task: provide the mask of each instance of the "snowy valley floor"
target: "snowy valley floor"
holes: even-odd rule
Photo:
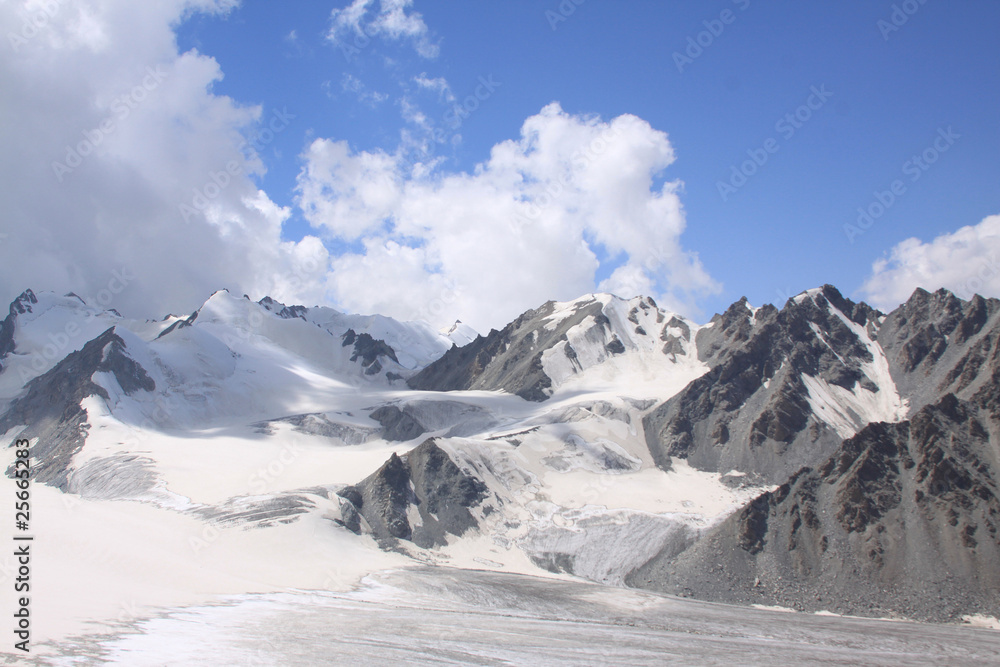
[[[583,664],[816,665],[989,665],[1000,655],[1000,632],[986,629],[803,614],[712,604],[599,585],[526,576],[436,567],[416,567],[381,571],[365,578],[358,589],[343,593],[301,591],[232,597],[197,606],[177,608],[45,646],[44,653],[29,661],[8,657],[4,664],[67,665],[192,665],[443,664],[503,665],[512,664],[579,665]]]

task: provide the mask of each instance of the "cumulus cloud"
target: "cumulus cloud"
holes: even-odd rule
[[[108,305],[130,315],[153,317],[192,308],[217,287],[287,298],[322,300],[329,256],[322,243],[313,236],[294,243],[281,240],[281,228],[291,211],[274,205],[250,177],[264,173],[258,154],[268,136],[294,122],[290,112],[243,106],[211,90],[222,74],[216,61],[196,52],[178,53],[173,28],[190,12],[225,12],[235,3],[225,0],[176,0],[142,4],[126,0],[80,0],[76,2],[7,2],[0,5],[0,33],[9,41],[0,52],[0,138],[5,156],[0,162],[0,194],[6,238],[0,240],[0,286],[7,301],[25,288],[73,291],[93,302],[113,282],[118,292]]]
[[[326,36],[333,44],[341,48],[348,57],[367,46],[371,38],[376,37],[399,42],[409,42],[420,56],[429,59],[437,58],[439,51],[439,46],[431,41],[428,28],[419,12],[411,11],[413,0],[355,0],[345,8],[334,9],[331,14],[331,26]]]
[[[335,258],[329,284],[335,300],[351,309],[370,309],[405,318],[418,317],[440,323],[460,318],[481,330],[500,326],[525,310],[552,298],[569,299],[594,290],[602,255],[616,268],[599,287],[629,297],[641,292],[657,297],[670,307],[693,314],[695,298],[720,289],[695,256],[679,244],[686,223],[676,182],[656,183],[661,174],[676,159],[666,134],[631,114],[606,121],[592,116],[570,115],[554,102],[524,122],[520,138],[494,145],[489,158],[470,173],[442,173],[435,169],[414,169],[397,153],[353,151],[344,143],[319,138],[306,151],[296,199],[312,226],[356,249]]]
[[[1000,215],[991,215],[978,224],[963,227],[952,233],[940,235],[928,243],[911,237],[893,247],[887,256],[874,262],[872,272],[861,289],[870,302],[884,310],[890,310],[906,300],[918,286],[931,291],[944,287],[965,300],[978,293],[983,296],[1000,297]]]
[[[441,326],[459,318],[484,332],[549,299],[570,299],[599,288],[628,296],[643,292],[692,315],[697,297],[720,289],[695,256],[679,243],[686,224],[677,182],[662,179],[675,157],[667,135],[631,114],[609,120],[567,113],[555,102],[524,121],[519,137],[499,143],[471,172],[447,172],[433,150],[420,150],[434,124],[407,96],[399,102],[406,125],[394,152],[354,149],[343,140],[316,138],[303,152],[295,204],[317,232],[294,242],[281,237],[292,210],[275,204],[255,183],[266,171],[260,158],[278,132],[308,132],[296,126],[295,111],[247,106],[212,91],[223,75],[215,59],[194,51],[178,53],[174,28],[192,12],[224,13],[235,4],[230,0],[166,0],[156,3],[104,0],[47,3],[27,0],[0,4],[0,31],[9,41],[0,52],[0,132],[5,157],[0,162],[0,199],[4,203],[0,251],[0,298],[8,302],[23,288],[70,291],[136,318],[191,310],[217,288],[304,304],[330,303],[342,309],[424,319]],[[406,0],[356,1],[336,20],[419,45],[427,29]],[[406,81],[447,100],[451,92],[446,81],[423,73]],[[346,89],[363,92],[350,78]]]

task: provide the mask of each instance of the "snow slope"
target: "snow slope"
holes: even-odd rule
[[[37,484],[33,489],[35,639],[48,653],[66,656],[92,623],[132,625],[166,607],[215,606],[222,596],[240,596],[237,606],[256,600],[264,617],[302,603],[276,594],[305,590],[328,601],[369,599],[372,581],[392,581],[384,572],[416,563],[547,579],[554,588],[586,581],[618,586],[651,559],[682,552],[767,489],[751,471],[710,470],[677,456],[665,464],[651,450],[645,427],[651,413],[718,368],[712,365],[770,322],[767,308],[745,309],[703,326],[658,308],[650,299],[591,295],[531,311],[524,328],[493,337],[492,358],[472,359],[502,379],[513,343],[538,356],[537,368],[550,382],[534,401],[502,389],[411,391],[403,381],[452,353],[453,345],[482,346],[484,339],[460,323],[441,332],[427,325],[235,297],[222,290],[189,316],[137,323],[74,298],[44,294],[12,320],[14,348],[0,373],[0,408],[7,410],[26,385],[112,326],[122,344],[115,363],[131,363],[150,379],[150,384],[126,382],[115,368],[86,371],[97,390],[82,400],[85,439],[68,460],[65,490]],[[391,551],[380,548],[372,524],[342,493],[431,438],[468,479],[482,485],[482,499],[468,508],[474,525],[426,549],[402,538]],[[826,315],[842,323],[848,339],[830,340],[824,328],[802,326],[812,345],[827,347],[836,359],[846,349],[867,350],[860,380],[847,389],[817,373],[801,372],[812,422],[827,424],[846,438],[870,421],[900,421],[908,412],[876,333],[832,308]],[[405,517],[411,526],[430,521],[413,500],[418,486],[412,481],[404,491]],[[143,620],[144,637],[171,637],[173,620]],[[115,637],[116,659],[124,663],[134,649],[130,641]],[[765,390],[786,366],[777,364],[751,393]],[[13,562],[0,557],[0,585],[9,586]],[[11,466],[14,449],[5,448],[0,465]],[[457,594],[475,595],[476,585],[464,583]],[[799,306],[821,294],[815,291],[796,298]],[[752,376],[735,373],[724,381],[738,383]],[[587,589],[600,598],[608,589]]]

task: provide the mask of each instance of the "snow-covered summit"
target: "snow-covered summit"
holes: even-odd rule
[[[699,327],[679,315],[661,310],[650,297],[638,297],[628,300],[609,294],[591,294],[566,302],[548,302],[537,309],[528,311],[500,331],[495,330],[463,347],[451,350],[408,381],[411,388],[441,390],[472,389],[502,389],[531,400],[544,400],[569,381],[584,382],[584,376],[594,375],[595,381],[612,385],[621,380],[638,389],[635,377],[661,375],[657,392],[661,395],[681,376],[689,380],[699,372],[696,352],[692,337]]]
[[[466,345],[476,339],[479,334],[471,326],[464,324],[461,320],[457,320],[449,327],[442,327],[439,332],[453,342],[453,344],[459,347]]]

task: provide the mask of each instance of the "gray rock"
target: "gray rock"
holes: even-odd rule
[[[413,389],[435,391],[476,390],[493,390],[502,389],[531,401],[543,401],[548,398],[552,381],[543,371],[541,359],[544,352],[566,338],[567,332],[588,317],[594,317],[597,327],[610,329],[610,323],[602,313],[603,305],[597,301],[582,304],[572,315],[562,320],[554,327],[548,329],[546,319],[554,313],[555,303],[550,301],[538,309],[527,311],[500,331],[493,330],[485,337],[480,335],[472,342],[460,348],[455,345],[439,359],[408,380],[407,384]]]
[[[682,554],[661,554],[631,574],[627,581],[632,585],[728,603],[761,603],[868,616],[894,615],[931,621],[953,621],[976,610],[994,616],[1000,596],[1000,488],[996,450],[989,437],[1000,425],[994,416],[973,404],[947,395],[903,423],[874,423],[843,443],[833,456],[814,468],[804,468],[778,488],[755,499]]]
[[[408,414],[395,405],[389,405],[374,409],[369,416],[383,427],[382,436],[386,441],[406,441],[416,438],[426,432],[424,426]]]
[[[709,363],[712,369],[649,414],[644,421],[647,443],[657,465],[667,470],[674,455],[701,469],[724,472],[732,469],[755,473],[770,482],[781,483],[800,467],[817,463],[831,454],[841,440],[835,431],[813,414],[801,375],[807,373],[846,388],[871,381],[862,372],[862,364],[872,360],[870,351],[831,309],[864,327],[876,321],[878,312],[843,298],[835,288],[826,285],[815,299],[789,303],[781,312],[769,305],[759,308],[753,322],[745,298],[714,319],[714,326],[700,331],[696,340],[700,359]],[[813,325],[824,333],[825,342],[817,337]]]
[[[32,305],[37,304],[37,298],[29,288],[16,298],[10,305],[7,317],[0,324],[0,373],[4,367],[2,362],[15,348],[14,334],[16,327],[16,319],[19,314],[30,312]]]
[[[30,381],[23,392],[0,418],[0,433],[17,426],[25,426],[18,438],[40,438],[31,450],[34,461],[32,472],[35,480],[66,491],[72,458],[82,447],[86,439],[87,413],[81,406],[83,399],[95,395],[108,400],[109,396],[106,390],[92,381],[94,373],[102,371],[111,373],[126,394],[155,390],[155,384],[142,367],[127,355],[125,342],[112,327],[77,351],[71,353],[46,373]]]
[[[478,506],[486,496],[486,486],[478,479],[465,474],[433,440],[429,439],[402,457],[392,454],[387,462],[377,471],[358,484],[341,490],[339,495],[349,501],[367,522],[376,538],[384,548],[393,548],[402,540],[408,540],[421,547],[428,548],[447,544],[447,534],[460,536],[478,524],[468,508]],[[415,508],[420,518],[420,525],[411,525],[407,515],[410,507]]]

